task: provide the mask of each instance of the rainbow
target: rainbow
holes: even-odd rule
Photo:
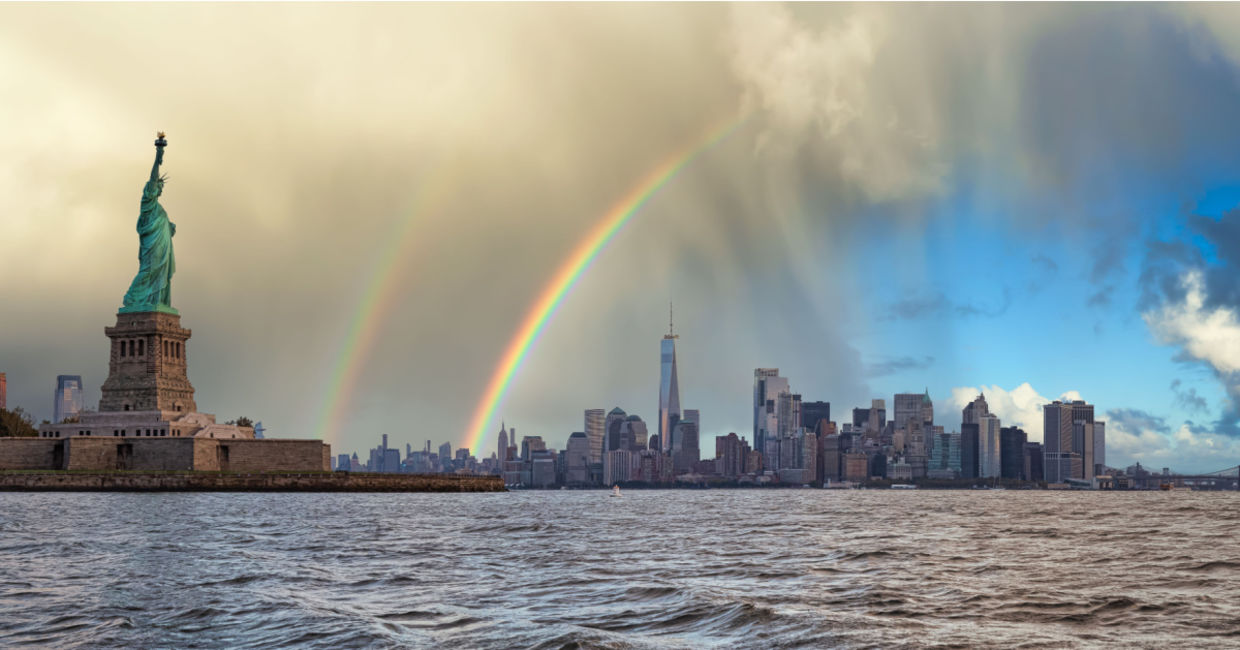
[[[467,431],[464,446],[480,457],[484,456],[481,446],[485,439],[487,427],[492,423],[496,411],[503,400],[517,371],[556,310],[585,271],[613,237],[639,209],[698,155],[724,139],[744,123],[745,117],[725,123],[723,127],[714,129],[688,149],[673,155],[655,168],[638,183],[598,221],[561,265],[527,313],[520,327],[510,341],[498,365],[493,372],[483,395],[475,409]]]
[[[402,254],[412,242],[418,218],[434,210],[450,192],[452,174],[444,166],[438,166],[417,188],[409,209],[404,212],[389,240],[389,244],[378,258],[357,307],[329,378],[317,421],[316,437],[334,443],[339,432],[344,409],[351,402],[359,375],[377,341],[381,326],[387,320],[394,305],[399,304],[393,295],[398,287],[400,262],[409,258]]]

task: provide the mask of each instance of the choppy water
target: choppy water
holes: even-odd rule
[[[1240,495],[1233,493],[1121,493],[824,491],[810,490],[634,491],[617,500],[600,491],[491,494],[0,494],[0,646],[169,647],[307,646],[604,647],[917,647],[929,645],[1016,647],[1103,645],[1134,647],[1235,647],[1240,645]]]

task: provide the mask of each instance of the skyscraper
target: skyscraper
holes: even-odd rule
[[[895,394],[893,406],[894,411],[893,416],[894,428],[908,431],[908,424],[910,420],[914,420],[920,416],[923,397],[921,394]]]
[[[677,362],[675,342],[678,336],[674,334],[670,305],[669,306],[669,333],[662,338],[661,345],[661,375],[659,395],[659,412],[658,431],[663,453],[670,453],[672,446],[671,430],[673,425],[673,418],[679,419],[680,415],[680,403],[677,372]]]
[[[1093,425],[1094,417],[1094,406],[1082,400],[1067,402],[1056,400],[1043,407],[1044,421],[1044,466],[1045,480],[1049,483],[1061,483],[1070,478],[1086,479],[1086,455],[1092,461],[1094,453]],[[1088,470],[1092,478],[1093,467]],[[1090,450],[1086,454],[1086,444]]]
[[[791,413],[786,414],[790,417],[781,419],[780,405],[785,395],[788,407],[791,407],[791,394],[787,379],[779,376],[778,368],[757,368],[754,372],[754,411],[753,424],[754,450],[766,454],[768,437],[777,437],[782,433],[780,423],[790,420]]]
[[[1000,476],[1001,469],[1000,442],[1000,418],[988,413],[978,416],[978,465],[979,477],[988,478]]]
[[[830,403],[825,401],[819,401],[807,402],[803,401],[801,404],[801,425],[810,431],[818,433],[818,424],[820,420],[830,421]]]
[[[82,409],[82,380],[80,375],[58,375],[57,380],[57,386],[54,398],[54,423],[62,423],[66,418],[77,417]]]
[[[589,470],[591,449],[588,437],[584,432],[575,432],[570,435],[565,452],[565,463],[566,473],[565,482],[570,485],[581,485],[589,482]]]
[[[595,409],[585,409],[584,414],[584,432],[590,443],[590,463],[602,462],[607,415],[604,409],[597,408]]]
[[[1025,473],[1025,458],[1027,438],[1026,432],[1017,427],[1001,427],[1000,432],[1000,476],[1004,478],[1028,480]]]
[[[1105,472],[1105,421],[1095,421],[1093,424],[1094,428],[1093,437],[1093,458],[1094,476],[1101,475]],[[0,381],[2,381],[2,376],[0,376]]]
[[[987,402],[982,394],[979,394],[977,398],[965,406],[962,412],[962,424],[978,424],[980,416],[989,413]]]
[[[977,478],[979,474],[979,436],[980,424],[975,423],[963,423],[962,426],[960,447],[961,461],[960,478]]]
[[[505,423],[501,422],[501,430],[498,435],[497,456],[497,460],[501,463],[508,460],[507,454],[509,443]]]
[[[0,372],[0,409],[7,409],[7,382],[5,373]]]

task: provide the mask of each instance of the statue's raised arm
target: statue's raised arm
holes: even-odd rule
[[[139,241],[139,269],[124,298],[120,313],[153,312],[178,313],[170,306],[171,278],[175,271],[175,259],[173,251],[172,238],[175,233],[175,225],[169,220],[166,212],[159,202],[166,180],[159,175],[164,149],[167,145],[164,132],[160,132],[155,142],[156,154],[149,181],[144,186],[137,226]]]
[[[151,171],[150,182],[159,182],[159,168],[162,164],[162,160],[164,149],[167,145],[164,132],[160,131],[154,144],[157,150],[155,160]]]

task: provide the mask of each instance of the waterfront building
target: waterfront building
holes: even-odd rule
[[[979,477],[979,451],[980,425],[976,422],[967,422],[962,424],[960,447],[961,451],[961,462],[960,477],[972,479]]]
[[[584,485],[589,483],[589,467],[591,460],[591,447],[588,435],[584,432],[574,432],[569,437],[564,454],[565,470],[565,483],[569,485]]]
[[[1039,482],[1044,480],[1043,463],[1044,460],[1042,443],[1032,442],[1026,442],[1024,452],[1024,475],[1025,480]]]
[[[725,436],[717,436],[715,447],[716,474],[728,478],[735,478],[744,473],[744,459],[741,438],[733,432]]]
[[[865,481],[869,475],[869,460],[866,453],[857,451],[859,452],[849,452],[844,455],[844,480],[859,482]]]
[[[1086,444],[1089,448],[1088,457],[1093,460],[1093,436],[1094,406],[1082,400],[1066,402],[1056,400],[1043,407],[1044,421],[1043,435],[1045,476],[1048,483],[1063,483],[1069,478],[1085,479]]]
[[[1102,475],[1106,473],[1105,455],[1105,421],[1095,421],[1093,424],[1093,460],[1094,476]]]
[[[608,451],[604,456],[603,471],[603,479],[604,485],[614,485],[621,482],[627,482],[632,480],[632,452],[621,449]],[[658,468],[651,467],[651,473],[658,473]]]
[[[669,305],[669,333],[661,340],[661,362],[658,417],[658,432],[664,453],[670,453],[672,446],[672,429],[675,419],[679,419],[681,415],[677,368],[676,341],[678,337],[674,332]]]
[[[675,473],[682,473],[690,471],[695,463],[700,460],[699,434],[697,422],[685,420],[676,422],[673,432],[673,447],[671,453]]]
[[[82,410],[82,379],[80,375],[57,375],[57,385],[54,400],[54,423],[61,423],[68,419],[77,418]]]
[[[842,470],[842,464],[840,444],[840,435],[829,433],[818,437],[818,462],[819,468],[817,479],[820,484],[824,484],[841,480]]]
[[[1025,460],[1024,456],[1027,442],[1027,434],[1022,429],[1013,426],[1000,428],[1000,477],[1010,479],[1027,480],[1025,473]]]
[[[961,454],[961,434],[957,432],[945,433],[940,426],[935,426],[933,434],[935,441],[931,449],[928,471],[928,476],[940,477],[956,477],[960,475],[962,463]]]
[[[603,408],[585,409],[584,414],[584,431],[590,443],[590,454],[591,462],[601,462],[604,449],[606,444],[605,439],[607,428],[606,424],[609,418]],[[623,411],[620,411],[620,417],[623,418]],[[613,414],[620,409],[613,409]]]
[[[555,485],[557,476],[556,468],[557,462],[555,450],[544,449],[532,453],[529,463],[529,470],[530,480],[528,484],[533,487],[544,488]]]
[[[1000,419],[992,414],[986,413],[977,416],[978,432],[978,470],[980,478],[991,478],[999,476],[1001,471],[1000,442]]]

